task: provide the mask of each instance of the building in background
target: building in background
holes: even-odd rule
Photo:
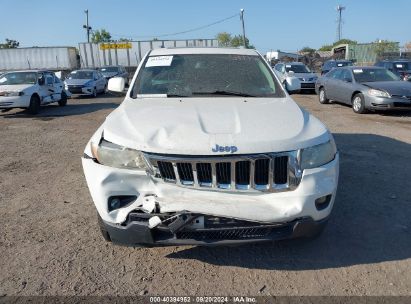
[[[297,53],[283,52],[279,50],[275,51],[271,51],[266,53],[266,56],[265,56],[268,62],[279,61],[286,57],[289,58],[295,59],[295,61],[298,61],[299,56]]]
[[[372,43],[346,44],[342,44],[335,46],[332,50],[333,58],[337,59],[341,59],[352,60],[357,65],[364,66],[369,65],[373,65],[378,60],[385,59],[400,58],[405,56],[402,53],[398,42],[389,43],[383,42],[374,42]]]

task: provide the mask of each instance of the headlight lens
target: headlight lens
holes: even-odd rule
[[[391,97],[390,94],[384,91],[375,89],[369,89],[368,92],[369,95],[377,97],[389,97],[387,98]]]
[[[117,145],[102,139],[100,144],[91,143],[91,150],[94,158],[96,158],[99,163],[103,165],[119,168],[145,170],[147,166],[143,156],[141,152],[136,150]]]
[[[8,92],[4,92],[4,94],[2,95],[7,96],[20,96],[24,95],[24,92],[20,91],[21,92],[17,91],[10,91]]]
[[[323,144],[318,145],[311,147],[303,149],[301,155],[301,169],[307,169],[319,167],[323,165],[328,163],[334,159],[337,151],[335,143],[333,139]]]

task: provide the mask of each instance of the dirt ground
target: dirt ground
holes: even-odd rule
[[[293,95],[296,101],[324,122],[334,134],[341,156],[340,181],[335,206],[328,227],[321,237],[313,241],[297,240],[247,246],[207,248],[190,246],[140,249],[116,246],[104,241],[97,228],[96,213],[82,171],[80,159],[87,141],[108,114],[121,102],[121,98],[108,96],[92,99],[71,99],[66,107],[51,106],[44,108],[39,116],[31,117],[21,110],[14,110],[0,115],[0,295],[229,295],[411,295],[411,112],[399,113],[355,115],[349,107],[337,104],[319,105],[316,95]]]

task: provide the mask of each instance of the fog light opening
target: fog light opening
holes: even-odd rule
[[[332,196],[330,193],[329,195],[323,196],[315,200],[315,205],[317,209],[318,210],[322,210],[328,207],[330,203]]]
[[[137,199],[138,195],[135,195],[131,196],[117,196],[109,197],[108,202],[108,210],[109,212],[117,209],[122,208],[128,205],[133,202]]]

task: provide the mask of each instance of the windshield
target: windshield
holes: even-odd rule
[[[353,69],[353,71],[354,77],[356,81],[361,83],[366,82],[388,81],[396,81],[400,80],[397,76],[390,71],[386,69],[371,69],[373,68],[363,69],[359,68],[357,69]]]
[[[283,93],[280,86],[277,82],[269,68],[259,56],[222,54],[191,54],[187,55],[157,56],[149,57],[144,66],[140,71],[134,85],[132,97],[135,98],[139,95],[149,94],[152,95],[160,94],[170,96],[192,97],[201,95],[242,96],[269,97],[283,97]]]
[[[93,71],[74,71],[69,74],[68,79],[93,79]]]
[[[7,73],[0,76],[0,85],[11,85],[30,84],[36,84],[37,80],[37,73],[35,72],[15,72],[11,73]]]
[[[304,65],[287,65],[285,66],[286,72],[294,71],[292,72],[296,73],[311,73],[311,71]]]
[[[119,68],[117,67],[104,67],[99,70],[103,73],[105,73],[118,72],[119,70]]]

